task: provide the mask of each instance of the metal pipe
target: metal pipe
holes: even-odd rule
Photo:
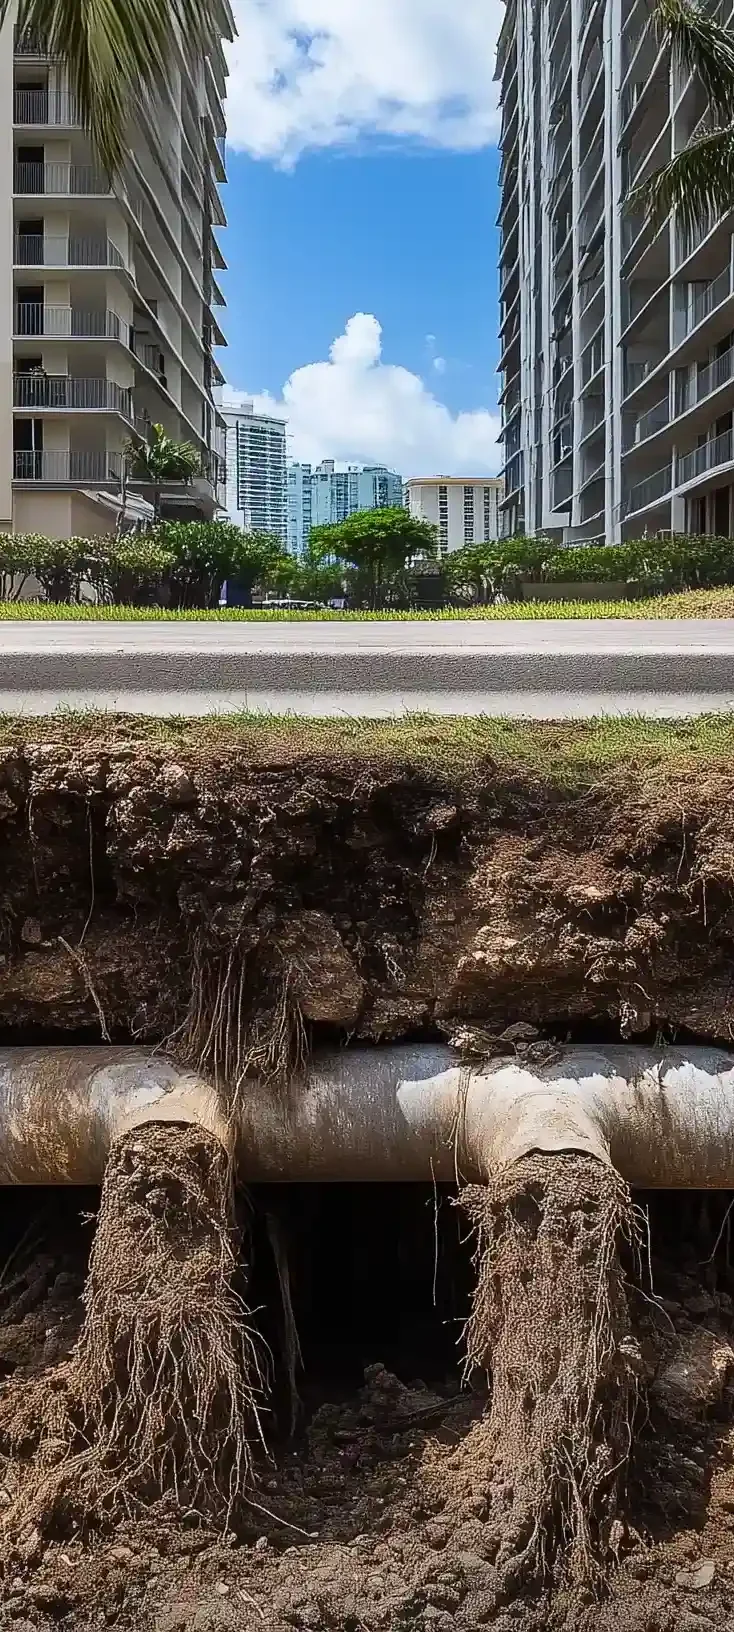
[[[150,1121],[198,1122],[236,1152],[239,1173],[245,1181],[352,1181],[480,1179],[533,1150],[584,1152],[613,1165],[633,1185],[643,1187],[734,1188],[734,1055],[707,1048],[656,1050],[627,1046],[563,1048],[549,1066],[527,1069],[517,1060],[491,1060],[483,1070],[463,1069],[454,1051],[441,1045],[391,1046],[317,1054],[306,1072],[283,1092],[258,1082],[247,1083],[235,1127],[213,1085],[156,1054],[129,1048],[25,1048],[0,1051],[0,1184],[100,1183],[111,1140],[124,1131]]]

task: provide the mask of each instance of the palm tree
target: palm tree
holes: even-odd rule
[[[167,85],[171,61],[181,42],[188,55],[208,51],[213,36],[221,32],[222,10],[216,0],[18,0],[15,22],[18,33],[42,40],[49,52],[66,60],[71,90],[82,122],[88,127],[99,158],[111,177],[119,170],[126,156],[126,136],[131,109],[141,97],[155,92]],[[13,10],[13,0],[0,0],[0,27]]]
[[[137,435],[128,442],[124,454],[126,472],[132,480],[150,483],[153,489],[153,501],[154,519],[156,523],[160,518],[162,485],[168,481],[179,481],[189,484],[201,471],[201,458],[194,446],[187,442],[178,442],[168,436],[161,424],[153,424],[149,426],[147,439]]]
[[[654,0],[654,14],[659,36],[669,46],[672,64],[686,76],[696,74],[709,105],[704,125],[691,142],[630,196],[627,206],[633,210],[641,205],[658,221],[673,208],[686,235],[701,221],[721,215],[734,208],[734,34],[717,22],[714,16],[689,0]]]

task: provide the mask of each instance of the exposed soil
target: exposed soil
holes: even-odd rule
[[[518,1050],[548,1049],[559,1036],[685,1036],[730,1043],[734,1015],[734,776],[722,764],[624,766],[570,779],[486,755],[433,765],[420,756],[245,752],[235,733],[197,747],[193,727],[175,743],[121,734],[13,732],[0,747],[0,1026],[7,1042],[51,1038],[167,1041],[185,1057],[230,1072],[230,1038],[211,1024],[234,1003],[257,1069],[277,1070],[315,1041],[449,1035],[486,1048],[518,1020],[541,1028],[538,1042],[516,1028]],[[312,1629],[327,1632],[386,1632],[412,1626],[463,1632],[488,1624],[501,1632],[702,1632],[734,1621],[734,1278],[729,1270],[724,1198],[712,1228],[657,1207],[652,1234],[655,1293],[630,1294],[629,1321],[650,1415],[639,1426],[629,1480],[597,1480],[617,1566],[602,1602],[569,1585],[544,1598],[535,1570],[506,1572],[498,1543],[495,1428],[480,1373],[467,1392],[440,1333],[389,1349],[400,1298],[385,1294],[384,1351],[358,1343],[347,1366],[318,1360],[307,1365],[296,1442],[285,1438],[288,1392],[274,1274],[248,1298],[276,1355],[271,1454],[250,1507],[227,1537],[162,1503],[95,1525],[61,1502],[31,1514],[0,1557],[0,1626],[163,1632]],[[9,1511],[24,1495],[56,1383],[63,1392],[80,1323],[90,1230],[38,1226],[0,1277],[0,1504]],[[327,1286],[336,1325],[375,1242],[357,1201],[352,1234],[331,1226],[343,1270]],[[289,1250],[318,1262],[314,1219],[308,1204],[281,1222]],[[387,1283],[404,1246],[413,1278],[425,1277],[425,1261],[398,1229],[377,1255]],[[594,1479],[599,1438],[572,1398],[568,1418]],[[427,1309],[435,1292],[456,1339],[469,1312],[469,1291],[444,1304],[427,1274]],[[255,1203],[255,1236],[276,1215],[280,1204],[270,1197]],[[460,1286],[470,1254],[466,1242],[452,1259],[452,1286]],[[622,1420],[609,1423],[612,1452],[624,1458]],[[512,1513],[520,1504],[508,1469],[501,1498]],[[295,1314],[315,1305],[312,1281]],[[617,1349],[602,1361],[621,1377]]]
[[[299,755],[267,759],[223,733],[218,750],[196,750],[191,731],[179,747],[122,740],[110,746],[46,740],[0,746],[0,1026],[160,1040],[174,1033],[195,1053],[228,971],[243,975],[246,1019],[265,1037],[274,1016],[354,1038],[381,1039],[524,1019],[549,1024],[609,1021],[615,1034],[647,1036],[681,1027],[710,1039],[729,1040],[734,1014],[734,776],[718,766],[621,768],[567,783],[485,757],[433,769],[417,758]]]
[[[271,1463],[260,1461],[260,1484],[236,1532],[223,1538],[194,1518],[183,1520],[159,1504],[135,1519],[78,1526],[73,1517],[26,1528],[0,1560],[0,1627],[48,1632],[55,1626],[87,1632],[110,1625],[124,1632],[293,1632],[390,1632],[401,1627],[466,1632],[485,1625],[504,1632],[693,1632],[730,1627],[734,1616],[734,1299],[734,1279],[721,1246],[713,1263],[702,1270],[699,1255],[710,1246],[696,1209],[689,1206],[674,1240],[660,1200],[652,1209],[652,1233],[676,1253],[652,1264],[659,1307],[633,1296],[633,1322],[643,1353],[650,1408],[615,1522],[613,1546],[620,1562],[601,1601],[571,1588],[546,1595],[528,1580],[507,1578],[498,1555],[489,1423],[482,1377],[463,1392],[455,1366],[445,1365],[436,1342],[425,1348],[427,1382],[411,1373],[406,1344],[402,1379],[377,1362],[367,1364],[362,1388],[305,1378],[303,1422],[293,1443],[273,1438]],[[22,1440],[8,1458],[8,1424],[21,1420],[29,1394],[70,1351],[80,1321],[85,1232],[55,1228],[48,1251],[22,1253],[1,1292],[0,1352],[5,1373],[0,1428],[0,1500],[6,1503],[25,1466]],[[396,1298],[400,1289],[383,1281],[371,1297]],[[718,1232],[721,1203],[709,1228]]]

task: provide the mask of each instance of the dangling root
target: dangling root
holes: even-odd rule
[[[276,1088],[284,1088],[300,1070],[307,1055],[306,1036],[301,1011],[292,989],[292,971],[287,965],[274,971],[264,970],[238,946],[214,958],[203,943],[194,944],[192,960],[192,988],[188,1013],[181,1027],[171,1037],[168,1043],[183,1063],[204,1074],[225,1090],[227,1102],[234,1119],[249,1077],[257,1077]]]
[[[118,1139],[109,1156],[85,1295],[85,1318],[73,1356],[49,1378],[28,1380],[28,1430],[43,1409],[44,1424],[32,1461],[34,1477],[24,1483],[23,1510],[6,1514],[8,1521],[44,1523],[71,1511],[81,1519],[97,1506],[116,1519],[164,1497],[182,1510],[227,1526],[252,1479],[252,1435],[259,1435],[258,1398],[264,1381],[243,1301],[233,1287],[236,1265],[230,1218],[230,1179],[227,1155],[215,1137],[199,1126],[149,1124]]]
[[[483,1428],[490,1467],[488,1485],[489,1517],[497,1536],[497,1566],[506,1582],[561,1573],[578,1585],[599,1586],[630,1450],[636,1397],[636,1347],[630,1336],[627,1300],[618,1250],[623,1238],[634,1238],[634,1217],[628,1187],[612,1169],[587,1156],[534,1154],[499,1172],[488,1185],[465,1188],[461,1201],[478,1233],[478,1286],[466,1333],[468,1370],[478,1365],[492,1372],[490,1415]]]

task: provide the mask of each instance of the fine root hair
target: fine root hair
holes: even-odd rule
[[[247,1079],[255,1077],[278,1088],[284,1088],[303,1066],[307,1053],[306,1034],[301,1011],[293,990],[292,971],[288,965],[265,971],[258,967],[254,953],[249,956],[236,945],[223,954],[211,957],[202,943],[196,943],[193,950],[191,996],[185,1021],[169,1042],[184,1063],[212,1078],[218,1086],[223,1086],[233,1115],[239,1108]]]
[[[227,1529],[244,1509],[253,1483],[253,1448],[262,1438],[259,1413],[266,1383],[260,1348],[237,1284],[237,1245],[233,1227],[230,1167],[226,1153],[214,1136],[200,1126],[150,1123],[118,1138],[109,1155],[85,1293],[83,1325],[71,1358],[48,1375],[25,1380],[23,1392],[12,1399],[12,1433],[4,1436],[0,1409],[0,1452],[25,1451],[25,1480],[4,1516],[6,1528],[16,1532],[27,1522],[40,1525],[87,1522],[101,1513],[116,1521],[159,1502]]]
[[[472,1312],[466,1328],[467,1371],[479,1366],[491,1374],[491,1405],[480,1433],[486,1448],[488,1515],[496,1534],[497,1566],[506,1585],[557,1576],[582,1587],[601,1587],[631,1447],[640,1359],[631,1334],[620,1246],[635,1235],[634,1211],[627,1185],[611,1167],[584,1155],[537,1153],[499,1171],[487,1185],[466,1187],[459,1198],[477,1233],[478,1278]]]

